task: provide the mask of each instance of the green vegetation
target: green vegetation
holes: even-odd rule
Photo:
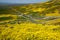
[[[51,0],[53,1],[50,1],[43,3],[30,4],[26,5],[22,5],[20,6],[21,5],[17,6],[4,7],[0,8],[0,22],[1,20],[0,25],[0,40],[60,40],[60,12],[59,14],[60,10],[59,7],[60,9],[60,0],[59,2],[56,0],[57,1]],[[15,20],[12,20],[13,19]]]
[[[12,17],[0,17],[0,21],[10,20],[14,18]]]

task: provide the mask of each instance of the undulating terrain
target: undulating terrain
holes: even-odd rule
[[[60,40],[60,1],[58,0],[59,1],[55,0],[52,0],[47,2],[41,3],[27,4],[16,5],[12,5],[6,6],[8,5],[4,6],[1,6],[0,9],[0,40]]]

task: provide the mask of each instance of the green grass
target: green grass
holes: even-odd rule
[[[0,17],[0,21],[10,20],[14,18],[12,17]]]

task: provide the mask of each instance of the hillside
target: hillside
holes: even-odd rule
[[[18,5],[20,4],[16,5],[2,6],[0,8],[0,40],[60,40],[60,1],[52,0],[47,2],[41,3],[28,4]]]
[[[60,3],[54,2],[53,1],[51,2],[51,1],[49,1],[44,3],[28,4],[27,5],[20,5],[20,6],[7,6],[7,7],[0,8],[0,15],[3,15],[3,16],[6,15],[6,16],[11,16],[17,18],[15,20],[18,20],[23,22],[24,20],[29,21],[29,22],[32,21],[33,23],[42,23],[43,24],[47,23],[48,24],[50,22],[54,21],[55,23],[52,23],[52,24],[60,23],[60,21],[59,22],[55,22],[56,19],[57,21],[60,20],[60,11],[58,10],[60,8]],[[49,21],[48,23],[46,21]],[[57,20],[57,19],[59,19]],[[21,15],[21,16],[20,16]],[[22,17],[23,17],[23,18]],[[48,18],[47,18],[48,17]],[[21,18],[22,18],[22,19]]]

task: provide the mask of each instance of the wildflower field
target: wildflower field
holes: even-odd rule
[[[52,0],[47,2],[41,3],[27,4],[16,5],[12,6],[13,5],[8,6],[4,6],[2,7],[1,5],[0,10],[0,40],[60,40],[60,1],[54,0]]]
[[[2,25],[0,27],[0,40],[60,40],[60,26],[58,25],[54,26],[56,25],[44,25],[40,24],[26,23],[22,23],[24,24],[20,24],[8,25],[7,26],[5,25],[6,26]]]

